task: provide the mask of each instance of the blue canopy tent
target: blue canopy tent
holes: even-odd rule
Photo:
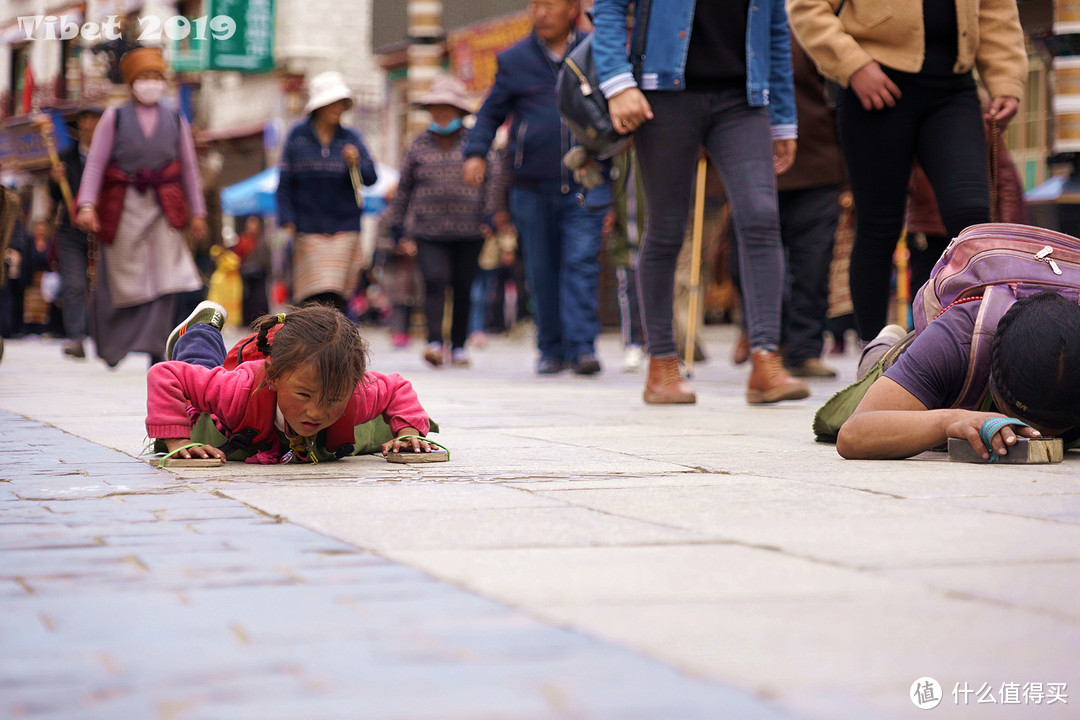
[[[277,167],[273,167],[225,188],[221,192],[222,209],[224,214],[234,217],[250,215],[271,216],[276,214],[276,192],[279,180],[279,171]],[[377,164],[378,181],[372,186],[363,188],[364,206],[363,212],[376,214],[382,211],[386,205],[385,197],[387,189],[399,180],[399,171],[385,165]]]

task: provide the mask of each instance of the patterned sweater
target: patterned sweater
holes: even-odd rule
[[[351,144],[358,148],[360,155],[358,164],[363,185],[371,186],[377,179],[376,167],[359,133],[340,125],[329,145],[324,147],[319,140],[310,117],[290,130],[281,156],[279,185],[276,193],[279,225],[295,224],[298,232],[331,235],[340,232],[359,232],[361,218],[348,168],[342,154],[345,146]]]
[[[392,236],[397,240],[404,236],[429,240],[477,239],[482,237],[481,224],[488,224],[496,202],[492,177],[498,163],[494,158],[489,158],[487,175],[483,187],[475,188],[463,183],[464,145],[465,133],[460,131],[453,138],[453,144],[444,152],[435,133],[426,130],[413,141],[403,160],[397,193],[390,208],[390,223]]]

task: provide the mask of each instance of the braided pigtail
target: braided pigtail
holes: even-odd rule
[[[269,333],[272,328],[278,324],[282,324],[286,322],[287,317],[286,313],[265,315],[256,320],[252,327],[257,331],[256,344],[256,348],[264,357],[269,358],[271,354],[271,346],[269,340]]]

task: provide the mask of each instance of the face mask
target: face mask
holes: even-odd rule
[[[166,88],[166,84],[165,80],[147,79],[135,80],[132,86],[132,94],[138,102],[144,105],[156,105],[164,95]]]
[[[436,122],[432,121],[428,129],[434,133],[445,136],[453,133],[462,128],[462,119],[458,117],[452,120],[446,125],[441,125]]]

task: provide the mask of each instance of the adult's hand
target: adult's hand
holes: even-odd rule
[[[206,238],[208,234],[208,228],[206,218],[203,216],[198,216],[191,219],[190,228],[193,237],[198,240],[202,240]]]
[[[609,98],[608,105],[614,129],[621,134],[626,134],[634,131],[641,125],[654,117],[650,105],[642,92],[637,87],[630,87]]]
[[[78,228],[88,233],[96,233],[100,231],[99,219],[95,207],[86,205],[78,210],[75,223]]]
[[[360,156],[358,148],[354,145],[350,144],[346,144],[342,150],[342,155],[349,167],[355,167],[358,161]]]
[[[486,169],[486,160],[482,157],[472,157],[465,161],[463,168],[463,179],[466,184],[472,187],[479,187],[483,185]]]
[[[416,244],[412,239],[406,238],[402,238],[397,245],[397,250],[400,255],[407,257],[415,257],[418,252],[418,248]]]
[[[495,212],[493,215],[493,221],[496,231],[502,234],[507,234],[514,231],[514,227],[509,212],[500,210]]]
[[[1009,96],[999,96],[992,99],[990,105],[985,114],[987,120],[994,119],[1001,130],[1016,115],[1019,105],[1019,99]]]
[[[849,85],[856,94],[865,110],[881,110],[887,107],[894,107],[901,96],[901,92],[894,82],[886,75],[877,62],[872,61],[855,72],[850,78]]]
[[[783,140],[774,140],[774,171],[776,175],[783,174],[791,168],[795,160],[797,144],[795,139],[785,139]]]
[[[50,171],[50,176],[54,183],[60,183],[66,172],[66,164],[62,162],[58,165],[51,166]]]
[[[955,413],[945,427],[945,436],[967,440],[974,451],[984,460],[988,460],[990,456],[981,438],[981,429],[984,423],[990,420],[1006,417],[997,413],[988,413],[962,410]],[[1042,435],[1035,428],[1005,425],[992,436],[992,452],[997,455],[1006,455],[1008,446],[1015,445],[1018,437],[1038,438]]]
[[[280,227],[290,236],[295,236],[296,232],[296,227],[295,223],[286,223]]]

